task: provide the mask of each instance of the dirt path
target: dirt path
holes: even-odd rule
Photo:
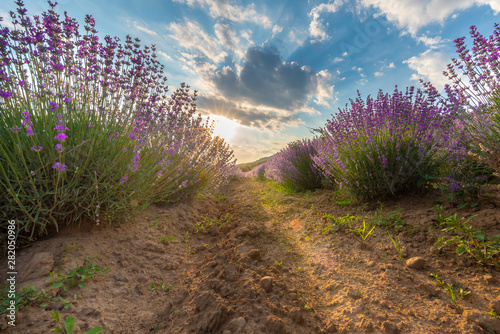
[[[107,328],[106,333],[450,333],[500,333],[500,320],[486,313],[494,309],[500,315],[500,271],[456,255],[453,248],[438,249],[434,244],[438,237],[445,235],[435,221],[435,199],[416,197],[402,199],[397,203],[385,203],[383,212],[377,210],[376,203],[364,205],[335,205],[335,193],[326,189],[313,194],[286,195],[269,188],[263,183],[248,179],[233,182],[216,197],[207,197],[187,203],[151,206],[138,216],[133,224],[109,227],[91,225],[67,228],[58,235],[18,252],[18,279],[21,285],[47,289],[48,272],[65,273],[83,263],[85,257],[98,256],[91,261],[109,269],[109,273],[98,273],[82,287],[51,289],[50,294],[59,295],[71,306],[65,310],[65,302],[51,300],[46,307],[32,306],[18,311],[15,329],[6,326],[5,315],[0,328],[3,333],[46,333],[57,325],[48,311],[59,310],[63,319],[68,315],[75,318],[75,333],[82,333],[95,326]],[[402,243],[404,260],[419,256],[425,261],[411,268],[396,261],[397,253],[386,232],[379,226],[365,242],[344,224],[338,228],[331,219],[321,218],[326,213],[336,220],[347,215],[393,219],[399,207],[403,221],[399,230],[390,233]],[[475,209],[477,228],[487,228],[489,234],[500,234],[500,196],[497,189],[492,200],[484,201]],[[439,279],[456,291],[456,305],[430,274],[437,274]],[[470,293],[463,298],[457,295],[460,287]],[[458,217],[470,215],[471,211],[461,210]]]

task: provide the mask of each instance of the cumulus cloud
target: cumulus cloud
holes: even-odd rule
[[[207,10],[210,16],[216,19],[222,18],[236,22],[252,22],[261,25],[266,28],[271,28],[271,22],[269,18],[261,13],[257,13],[255,9],[255,4],[251,4],[245,7],[231,4],[226,0],[173,0],[180,3],[185,3],[192,7],[197,5]]]
[[[316,104],[328,107],[329,105],[328,100],[332,99],[334,92],[334,86],[328,84],[332,77],[328,70],[322,70],[316,74],[316,79],[318,83],[315,96],[314,94],[314,101]]]
[[[427,46],[433,49],[440,47],[445,41],[439,36],[434,37],[430,37],[426,35],[422,35],[422,36],[417,37],[417,41],[423,43]]]
[[[500,12],[500,1],[496,0],[456,0],[452,1],[446,0],[423,0],[419,1],[409,0],[358,0],[363,6],[367,7],[372,6],[380,11],[379,13],[386,16],[388,20],[396,24],[399,28],[404,29],[415,36],[419,29],[424,26],[431,23],[442,23],[456,12],[469,8],[475,5],[489,5],[496,13]]]
[[[306,104],[310,98],[315,97],[315,102],[324,105],[328,105],[327,100],[332,98],[333,86],[328,86],[329,75],[327,71],[316,72],[309,67],[300,65],[295,62],[288,63],[282,61],[278,51],[272,47],[251,47],[247,51],[242,69],[238,75],[231,67],[225,67],[213,75],[212,81],[219,92],[225,96],[230,96],[235,99],[257,105],[283,110],[284,113],[295,112],[306,109]]]
[[[325,26],[319,16],[323,13],[333,13],[337,11],[344,1],[342,0],[336,0],[332,2],[323,3],[316,6],[312,9],[308,15],[312,18],[309,28],[309,32],[314,41],[319,42],[324,41],[329,39],[330,37],[326,32]]]
[[[300,124],[305,124],[301,119],[292,115],[283,115],[272,110],[264,108],[261,106],[258,107],[244,102],[238,102],[233,99],[228,100],[220,96],[205,94],[201,94],[197,101],[198,109],[206,115],[219,115],[231,119],[236,120],[240,125],[252,128],[277,132],[281,130],[285,127],[296,127]]]
[[[206,74],[210,75],[213,74],[217,67],[210,62],[205,59],[207,58],[191,53],[181,52],[176,58],[181,61],[182,65],[182,69],[196,75],[197,74]]]
[[[202,27],[196,22],[187,20],[183,23],[177,23],[173,22],[168,26],[171,33],[170,37],[177,41],[179,45],[193,52],[197,52],[198,56],[203,56],[216,63],[222,62],[228,54],[225,51],[221,50],[219,41],[220,40],[206,33]]]
[[[411,80],[418,80],[422,79],[425,81],[429,81],[438,89],[442,89],[445,84],[449,83],[446,77],[442,74],[446,67],[447,63],[449,63],[449,58],[446,54],[430,49],[419,55],[410,58],[402,62],[408,64],[409,68],[417,72],[411,76]]]
[[[381,72],[378,71],[374,73],[375,78],[376,77],[380,77],[384,75],[384,74],[385,73]]]

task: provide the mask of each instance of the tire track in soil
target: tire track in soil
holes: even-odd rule
[[[323,318],[313,311],[304,309],[306,296],[311,301],[318,298],[317,293],[308,276],[303,272],[292,273],[292,268],[301,266],[300,261],[294,258],[286,249],[286,239],[276,228],[275,215],[264,208],[259,194],[268,188],[262,183],[250,180],[236,182],[223,192],[228,198],[218,201],[217,214],[222,217],[229,212],[234,217],[219,231],[211,229],[192,236],[194,244],[202,244],[205,235],[218,234],[219,239],[217,243],[190,256],[190,269],[186,271],[185,288],[178,291],[158,319],[166,333],[323,333],[334,332],[336,326],[324,322]],[[272,277],[272,287],[266,291],[260,282],[265,277]],[[282,266],[277,266],[274,261],[283,262]]]

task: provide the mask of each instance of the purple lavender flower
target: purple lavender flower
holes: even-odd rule
[[[134,134],[132,133],[129,134],[130,139],[132,139],[132,140],[136,138]]]
[[[56,162],[53,166],[52,168],[54,169],[58,169],[62,171],[63,171],[68,167],[64,164],[59,163],[61,162]]]
[[[30,149],[37,152],[43,149],[43,148],[42,146],[38,146],[38,148],[35,147],[35,145],[30,148]]]
[[[56,102],[52,101],[50,103],[51,108],[50,106],[50,110],[53,111],[54,111],[58,108],[58,104]]]
[[[13,96],[11,92],[8,92],[0,90],[0,96],[5,99],[8,99],[12,97]]]
[[[123,176],[120,181],[122,182],[120,183],[125,183],[128,178],[128,176]]]
[[[59,144],[55,144],[57,145],[53,148],[60,153],[64,151],[65,150],[65,146],[64,148],[59,142]]]
[[[60,132],[63,132],[69,130],[66,125],[65,123],[61,123],[63,124],[59,124],[53,129],[58,131]]]
[[[66,134],[62,133],[59,133],[53,138],[62,142],[66,141],[65,140],[68,136]]]

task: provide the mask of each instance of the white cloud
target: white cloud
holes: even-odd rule
[[[395,68],[395,66],[394,62],[391,62],[388,67],[389,68]]]
[[[283,31],[283,27],[281,26],[275,25],[272,30],[272,34],[273,36],[277,34],[282,32]]]
[[[224,47],[231,49],[234,49],[236,44],[239,43],[239,39],[234,31],[228,24],[224,24],[217,22],[214,26],[215,34]]]
[[[400,28],[410,32],[414,37],[419,29],[424,26],[431,23],[443,23],[446,19],[451,17],[458,11],[466,9],[476,5],[489,5],[496,13],[500,12],[500,0],[456,0],[452,1],[446,0],[421,0],[417,1],[413,0],[357,0],[366,7],[372,6],[380,11],[380,13],[386,16],[388,20],[394,23]]]
[[[422,35],[422,36],[417,37],[417,41],[420,42],[424,43],[427,46],[433,49],[440,47],[445,41],[439,36],[434,37],[430,37],[426,35]]]
[[[222,62],[227,55],[225,51],[221,50],[219,40],[206,33],[198,23],[186,20],[184,23],[172,23],[169,25],[169,29],[172,33],[171,37],[178,42],[180,46],[193,51],[197,51],[204,56],[216,63]]]
[[[135,29],[136,29],[152,36],[158,37],[158,34],[154,31],[147,28],[143,26],[145,24],[142,24],[136,21],[135,20],[132,24]]]
[[[164,58],[164,59],[168,61],[172,61],[172,59],[169,55],[164,52],[160,51],[158,51],[158,55],[159,55]]]
[[[214,64],[204,60],[200,57],[194,54],[190,53],[181,52],[177,58],[182,62],[182,66],[183,70],[190,72],[194,74],[205,74],[212,75],[217,68]]]
[[[327,83],[331,80],[332,76],[327,69],[320,71],[316,74],[318,86],[314,96],[314,103],[328,107],[330,106],[327,100],[331,100],[335,97],[333,96],[334,90],[334,85],[330,85]]]
[[[271,28],[271,22],[269,18],[261,13],[257,13],[255,9],[255,4],[251,4],[245,7],[231,4],[227,1],[223,0],[174,0],[174,1],[187,4],[192,7],[196,4],[203,8],[208,10],[210,16],[217,19],[221,18],[237,22],[252,22],[267,28]]]
[[[446,67],[447,63],[449,63],[449,57],[442,52],[435,51],[431,49],[417,55],[402,62],[408,65],[409,68],[417,72],[411,76],[411,80],[418,80],[422,79],[425,81],[429,81],[438,89],[442,89],[445,84],[449,83],[448,79],[442,74]]]
[[[335,63],[341,62],[346,60],[345,59],[340,57],[335,57],[333,60],[334,64]]]
[[[384,74],[385,73],[381,72],[378,71],[374,73],[375,77],[380,77],[384,75]]]
[[[323,3],[316,6],[312,9],[308,15],[313,18],[310,23],[309,30],[310,36],[314,38],[313,42],[314,41],[319,42],[324,41],[329,39],[330,37],[326,32],[325,26],[320,18],[320,13],[333,13],[337,11],[339,7],[343,4],[344,0],[336,0],[332,2]]]

